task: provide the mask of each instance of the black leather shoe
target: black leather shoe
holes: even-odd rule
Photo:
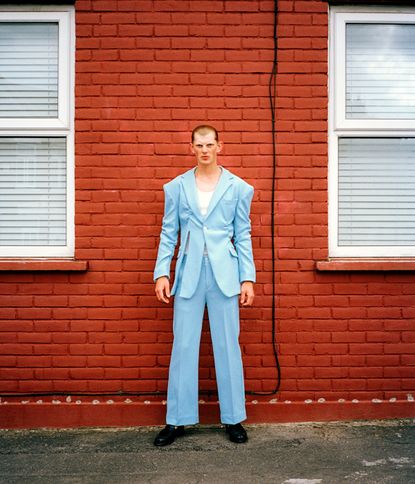
[[[248,437],[246,432],[243,426],[239,423],[231,425],[227,424],[226,423],[225,428],[227,434],[228,432],[230,441],[237,443],[243,443],[247,441]]]
[[[164,446],[169,445],[174,442],[175,438],[184,435],[184,426],[166,425],[164,429],[162,429],[156,437],[154,441],[154,446]]]

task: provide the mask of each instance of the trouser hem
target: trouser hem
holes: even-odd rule
[[[246,414],[242,414],[240,415],[235,417],[231,416],[221,416],[221,423],[223,424],[230,425],[234,425],[243,421],[247,418]]]
[[[166,420],[166,424],[169,425],[179,426],[186,425],[193,425],[198,424],[199,420],[197,416],[190,416],[188,417],[184,417],[176,419],[168,418]]]

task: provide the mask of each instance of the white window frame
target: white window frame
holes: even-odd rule
[[[346,119],[345,108],[346,83],[345,68],[345,41],[346,23],[398,23],[415,24],[415,8],[377,7],[353,7],[338,6],[330,8],[329,39],[329,117],[328,148],[329,164],[328,168],[329,224],[329,258],[406,258],[415,257],[415,246],[338,246],[338,142],[341,137],[377,138],[386,137],[415,137],[415,119],[360,119]]]
[[[6,6],[0,8],[0,22],[59,22],[58,79],[58,116],[54,118],[0,118],[0,137],[66,137],[66,246],[0,246],[0,258],[73,258],[75,249],[74,204],[74,88],[75,62],[75,11],[73,6]]]
[[[70,17],[67,12],[60,11],[56,12],[10,12],[0,11],[0,22],[57,22],[59,26],[58,30],[59,34],[58,41],[58,118],[0,118],[0,129],[18,129],[22,128],[29,129],[31,128],[36,129],[42,128],[49,129],[69,129],[69,107],[70,85],[71,78],[69,74],[71,67],[68,53],[70,42]]]

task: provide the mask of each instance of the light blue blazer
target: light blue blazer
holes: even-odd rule
[[[177,257],[174,283],[171,289],[171,295],[175,294],[178,284],[178,274],[182,271],[182,279],[179,296],[190,299],[196,290],[199,279],[205,244],[216,281],[223,294],[229,297],[239,294],[241,281],[256,281],[256,276],[251,239],[250,207],[254,191],[253,187],[223,167],[222,172],[205,216],[201,215],[198,205],[194,168],[175,178],[163,186],[165,197],[165,206],[157,258],[154,273],[154,280],[162,276],[170,277],[170,267],[180,229],[180,244]],[[185,258],[185,248],[188,243],[188,247]]]

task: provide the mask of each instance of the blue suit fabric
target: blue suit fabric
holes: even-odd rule
[[[239,302],[240,286],[243,281],[256,282],[251,240],[250,207],[253,195],[253,187],[221,166],[222,171],[205,216],[201,215],[197,202],[195,172],[194,168],[181,175],[164,185],[165,206],[157,258],[154,273],[154,280],[162,276],[170,277],[170,267],[180,231],[180,244],[177,257],[174,283],[171,292],[175,296],[173,327],[174,339],[169,371],[169,377],[166,422],[172,425],[190,425],[198,422],[198,368],[200,340],[204,310],[207,305],[214,356],[222,423],[231,425],[246,419],[242,358],[238,340],[239,334]],[[203,254],[206,246],[207,254]]]

